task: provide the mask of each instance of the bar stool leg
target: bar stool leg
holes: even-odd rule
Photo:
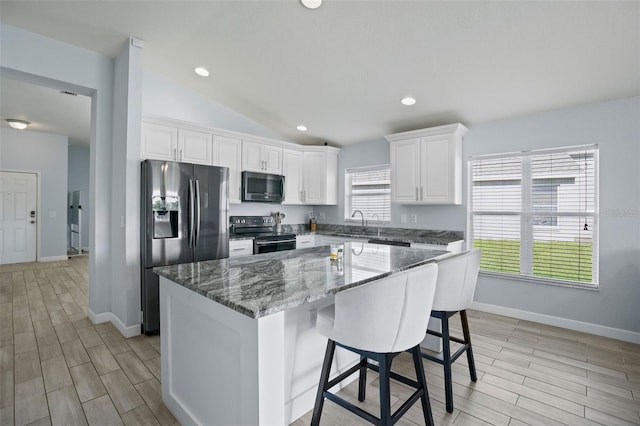
[[[463,334],[465,343],[467,346],[466,350],[470,375],[471,379],[475,382],[477,381],[477,377],[475,365],[472,348],[466,310],[460,311],[460,315],[462,323]]]
[[[427,387],[426,379],[424,371],[424,367],[422,363],[422,359],[420,347],[416,346],[411,350],[413,357],[414,364],[416,372],[417,381],[419,385],[424,391],[421,397],[424,418],[426,426],[433,426],[434,424],[433,419]]]
[[[359,382],[358,399],[361,403],[365,400],[366,394],[366,387],[367,367],[367,363],[368,359],[361,355],[359,374]]]
[[[328,341],[320,379],[317,393],[315,401],[311,424],[313,426],[318,426],[320,421],[324,400],[324,392],[328,383],[332,363],[335,351],[336,343],[330,339]]]
[[[452,379],[451,356],[450,347],[449,324],[448,319],[449,317],[447,312],[443,312],[443,315],[440,316],[441,320],[442,334],[443,357],[444,375],[446,408],[446,412],[453,413],[453,402]]]
[[[381,354],[379,361],[379,370],[380,414],[380,423],[383,425],[392,425],[391,419],[390,396],[390,375],[391,359],[388,354]]]

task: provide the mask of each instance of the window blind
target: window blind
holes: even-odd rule
[[[470,189],[469,208],[469,234],[474,246],[482,251],[481,269],[490,273],[513,274],[548,281],[595,287],[598,283],[598,249],[597,245],[598,227],[597,179],[598,155],[597,146],[587,146],[478,157],[471,158],[469,162]]]
[[[345,195],[345,219],[350,219],[353,211],[358,210],[362,211],[365,219],[369,221],[374,220],[384,222],[390,222],[390,199],[391,195],[390,176],[390,165],[377,166],[362,168],[353,168],[345,170],[345,182],[346,186]]]

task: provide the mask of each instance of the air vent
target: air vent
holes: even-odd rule
[[[62,90],[61,92],[60,90],[60,93],[72,96],[78,96],[78,93]]]

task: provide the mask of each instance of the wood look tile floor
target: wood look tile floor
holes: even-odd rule
[[[160,337],[137,336],[126,340],[110,323],[94,325],[85,317],[88,300],[88,258],[73,257],[67,261],[0,266],[0,425],[59,425],[178,424],[161,400],[160,381]],[[442,366],[424,360],[435,423],[439,425],[557,425],[617,425],[640,424],[640,346],[615,340],[491,314],[468,311],[478,375],[476,384],[470,381],[464,355],[453,365],[454,413],[445,412]],[[327,400],[321,421],[322,425],[365,425],[362,420]],[[378,399],[377,376],[371,373],[364,408],[376,412]],[[412,391],[392,380],[392,404],[396,409]],[[403,353],[393,362],[393,369],[409,376],[413,373],[411,359]],[[418,403],[398,423],[412,426],[424,424]],[[340,393],[356,403],[357,386],[353,383]],[[295,426],[308,425],[312,416],[310,411],[295,422]],[[452,317],[452,328],[459,333],[459,319]]]
[[[160,376],[160,336],[141,336],[125,339],[111,323],[93,325],[86,316],[88,301],[88,256],[78,256],[65,261],[8,265],[0,265],[0,425],[139,425],[172,425],[178,422],[161,401]]]

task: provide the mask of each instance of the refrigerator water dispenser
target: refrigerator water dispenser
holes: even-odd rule
[[[153,239],[170,238],[178,238],[179,197],[171,197],[153,196],[152,199],[153,221]]]

